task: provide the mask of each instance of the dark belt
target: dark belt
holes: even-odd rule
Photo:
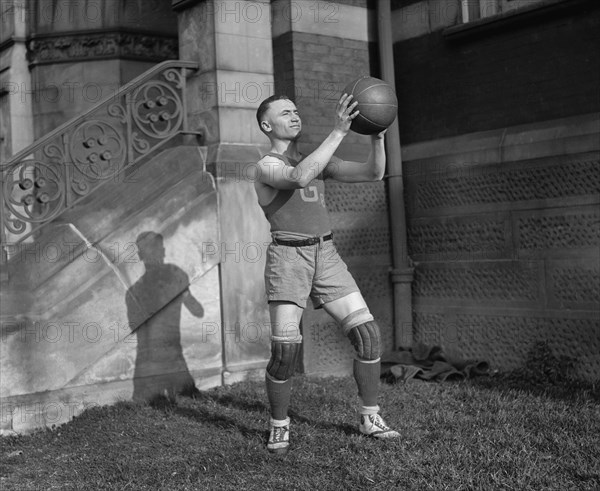
[[[299,247],[313,245],[318,244],[321,240],[326,241],[333,239],[333,234],[331,233],[321,237],[314,237],[308,238],[304,240],[283,240],[273,237],[273,242],[278,245],[288,246],[293,247]]]

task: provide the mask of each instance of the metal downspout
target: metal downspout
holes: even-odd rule
[[[394,332],[394,348],[405,347],[411,347],[413,340],[412,317],[412,297],[411,288],[413,277],[413,270],[408,256],[402,162],[398,119],[396,119],[386,133],[387,174],[390,210],[390,219],[393,261],[391,276],[393,286]],[[395,87],[394,65],[390,0],[379,0],[377,6],[378,43],[382,79]]]

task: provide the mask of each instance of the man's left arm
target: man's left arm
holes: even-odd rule
[[[384,144],[384,137],[385,131],[371,137],[371,147],[369,155],[366,162],[357,162],[344,160],[334,157],[324,170],[324,177],[326,178],[348,183],[359,182],[368,182],[381,180],[385,174],[386,158]]]

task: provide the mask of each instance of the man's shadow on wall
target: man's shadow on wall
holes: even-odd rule
[[[139,256],[145,267],[145,272],[135,284],[129,288],[126,294],[126,302],[129,324],[137,336],[137,349],[133,384],[134,382],[133,400],[148,400],[161,395],[173,398],[178,393],[192,394],[197,392],[193,378],[190,373],[184,358],[181,344],[180,327],[182,304],[196,317],[204,317],[204,308],[189,292],[189,278],[183,270],[174,264],[165,264],[165,250],[162,235],[148,231],[140,234],[136,241]]]

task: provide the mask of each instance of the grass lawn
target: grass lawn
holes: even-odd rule
[[[164,489],[172,490],[197,489],[373,489],[458,490],[462,489],[503,490],[590,490],[600,488],[600,391],[597,386],[570,383],[534,384],[506,376],[483,377],[467,381],[442,383],[414,381],[403,384],[382,384],[381,404],[386,421],[403,435],[401,439],[383,442],[363,437],[357,432],[356,391],[352,378],[312,378],[298,375],[294,380],[291,451],[284,457],[271,456],[266,450],[268,411],[263,383],[247,382],[206,391],[195,398],[182,396],[173,401],[159,398],[150,404],[122,402],[110,407],[91,409],[64,426],[30,435],[0,438],[2,465],[0,473],[0,489]]]

